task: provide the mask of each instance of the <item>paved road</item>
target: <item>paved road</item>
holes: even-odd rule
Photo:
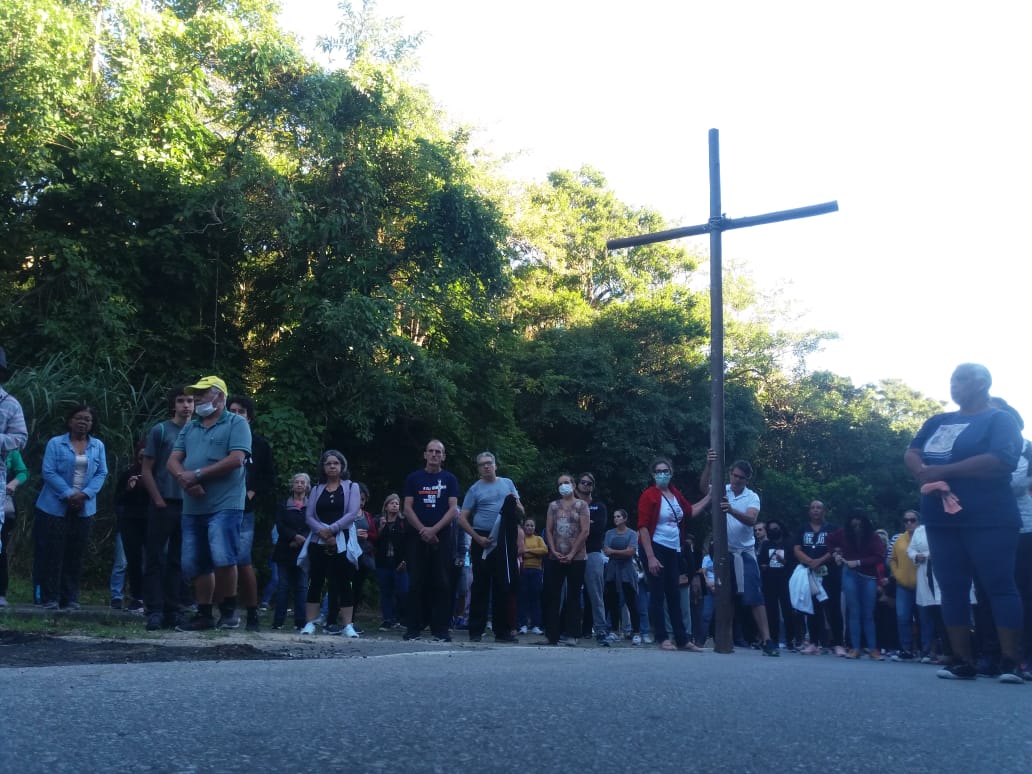
[[[963,684],[935,679],[934,667],[790,655],[768,660],[752,650],[731,655],[671,653],[630,648],[425,645],[413,652],[394,653],[386,646],[376,655],[322,660],[172,663],[0,669],[0,772],[229,772],[233,771],[452,772],[792,772],[1032,772],[1032,686],[1006,686],[987,679]]]

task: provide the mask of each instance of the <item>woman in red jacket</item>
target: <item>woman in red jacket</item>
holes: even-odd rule
[[[638,527],[639,539],[648,561],[646,577],[649,587],[649,618],[653,629],[655,641],[665,650],[679,649],[700,652],[699,647],[690,642],[684,627],[680,602],[679,575],[679,555],[684,539],[685,526],[689,518],[707,506],[710,500],[709,494],[692,506],[671,483],[673,468],[669,459],[659,458],[652,463],[651,471],[655,484],[643,492],[638,502]],[[669,639],[665,624],[664,599],[668,608],[675,641]]]

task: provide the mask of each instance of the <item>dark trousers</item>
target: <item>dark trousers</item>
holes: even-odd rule
[[[43,523],[43,566],[41,598],[42,603],[56,601],[62,606],[78,601],[83,562],[88,543],[92,518],[80,516],[55,516],[36,509],[36,518]]]
[[[610,618],[611,630],[618,633],[621,629],[621,620],[622,616],[620,602],[620,595],[616,581],[611,580],[606,582],[604,587],[605,605]],[[622,582],[623,599],[628,609],[633,634],[640,634],[640,620],[637,602],[637,592],[632,584],[628,582]]]
[[[1032,661],[1032,532],[1020,534],[1015,560],[1015,578],[1022,601],[1024,616],[1023,640],[1024,656],[1027,661]]]
[[[304,570],[295,561],[276,563],[277,571],[276,603],[273,618],[274,627],[284,625],[287,609],[290,604],[290,593],[293,589],[293,606],[294,622],[297,627],[303,627],[306,622],[306,609],[305,604],[308,586],[308,578]]]
[[[763,591],[770,635],[776,643],[782,641],[779,620],[783,618],[785,625],[784,641],[789,639],[793,628],[794,610],[791,605],[788,583],[788,577],[765,581]]]
[[[15,525],[15,516],[8,516],[0,529],[0,543],[2,543],[2,550],[0,550],[0,596],[7,597],[9,582],[9,565],[10,541]]]
[[[841,570],[835,567],[830,567],[828,573],[822,580],[822,584],[828,596],[827,600],[822,603],[830,635],[828,644],[832,647],[844,646],[844,623],[842,611],[842,599]]]
[[[143,586],[143,599],[148,613],[174,614],[180,610],[182,529],[181,520],[182,502],[178,500],[166,500],[167,507],[159,509],[151,504],[148,510],[144,543]],[[128,548],[123,535],[123,545],[126,549],[128,562]]]
[[[450,624],[453,595],[451,591],[452,541],[449,529],[443,529],[439,538],[439,542],[435,544],[426,543],[415,533],[408,534],[406,556],[409,580],[409,589],[405,624],[408,632],[421,632],[428,623],[433,635],[446,635]]]
[[[658,575],[646,571],[646,578],[649,584],[649,617],[655,640],[658,644],[668,639],[665,624],[664,603],[668,609],[675,642],[678,647],[688,644],[688,635],[685,629],[680,601],[679,568],[678,551],[654,542],[653,547],[654,554],[663,566]]]
[[[122,539],[123,548],[126,558],[126,571],[130,596],[134,600],[143,600],[144,596],[143,578],[144,550],[148,521],[147,517],[120,515],[117,520],[117,527]]]
[[[574,638],[580,637],[582,626],[581,594],[586,568],[586,560],[579,560],[563,563],[549,557],[546,561],[548,569],[545,575],[544,597],[545,617],[545,635],[550,643],[556,643],[562,635]],[[562,599],[562,589],[565,581],[566,587],[566,595],[564,605]],[[564,613],[560,617],[561,607]]]
[[[500,581],[499,563],[506,561],[501,548],[497,546],[485,559],[483,547],[473,540],[470,551],[472,574],[469,611],[469,638],[482,636],[486,628],[489,599],[491,604],[491,621],[496,636],[503,636],[509,633],[507,606],[508,591]],[[489,532],[477,532],[486,537]]]

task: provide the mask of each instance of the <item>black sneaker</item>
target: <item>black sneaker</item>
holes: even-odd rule
[[[891,658],[892,661],[900,662],[907,661],[913,661],[915,657],[913,653],[907,650],[900,650],[898,653],[894,654]]]
[[[123,610],[123,600],[120,598],[111,598],[110,605],[111,609],[116,610]]]
[[[162,613],[151,613],[147,616],[146,629],[148,631],[156,631],[162,628]]]
[[[512,635],[496,635],[494,639],[496,643],[501,643],[518,644],[519,641],[518,638]]]
[[[469,637],[469,641],[472,642],[482,642],[483,635],[475,635],[471,634]]]
[[[205,616],[200,614],[196,614],[187,621],[176,626],[176,631],[185,632],[210,630],[215,628],[214,619],[210,616]]]
[[[598,646],[603,647],[611,647],[610,643],[605,633],[599,633],[596,638]]]
[[[937,675],[940,679],[959,680],[975,680],[977,675],[975,667],[970,664],[961,662],[938,670]]]
[[[245,627],[248,632],[260,632],[260,624],[259,620],[255,619],[253,620],[247,620]]]
[[[139,600],[131,600],[125,608],[127,612],[136,614],[140,614],[144,613],[145,609],[144,603]]]
[[[403,640],[407,641],[418,640],[422,636],[420,631],[407,630],[403,636]]]
[[[452,640],[449,634],[445,633],[441,634],[434,634],[432,637],[432,641],[437,642],[451,642]]]
[[[764,656],[775,657],[779,657],[780,653],[778,645],[774,640],[768,639],[762,646],[762,652]]]
[[[378,628],[378,631],[385,632],[390,631],[393,627],[389,622],[385,620],[380,625]]]

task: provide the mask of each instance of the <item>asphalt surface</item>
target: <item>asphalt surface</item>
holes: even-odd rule
[[[251,642],[277,641],[276,648],[296,651],[301,657],[256,660],[0,668],[0,772],[233,772],[237,771],[448,772],[812,772],[1032,772],[1032,685],[1008,686],[989,679],[961,683],[936,679],[934,666],[784,655],[774,660],[749,649],[731,655],[670,653],[648,648],[553,647],[530,645],[404,643],[397,639],[369,637],[359,641],[250,634]]]

